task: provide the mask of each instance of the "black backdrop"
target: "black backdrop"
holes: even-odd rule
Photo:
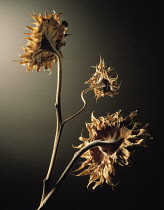
[[[86,97],[88,105],[84,112],[65,125],[60,145],[57,166],[57,178],[71,158],[76,150],[71,147],[78,144],[81,131],[85,126],[85,122],[89,121],[91,112],[95,111],[96,117],[122,109],[124,116],[137,109],[138,113],[136,120],[143,123],[152,122],[148,130],[154,138],[147,151],[142,154],[132,168],[118,168],[118,175],[119,183],[113,191],[110,186],[104,184],[93,192],[86,189],[88,177],[77,177],[70,174],[65,181],[56,197],[48,204],[45,210],[61,210],[66,209],[79,210],[88,209],[92,210],[107,209],[113,210],[126,209],[142,210],[151,209],[162,209],[162,200],[163,188],[162,184],[163,162],[163,140],[162,136],[163,130],[163,108],[162,103],[163,93],[162,36],[162,1],[127,1],[119,1],[103,0],[99,1],[51,0],[23,0],[8,1],[0,0],[1,37],[0,58],[0,136],[1,170],[0,189],[1,195],[0,210],[34,210],[38,206],[42,189],[42,181],[45,177],[50,159],[55,130],[55,112],[54,108],[56,80],[56,64],[50,77],[47,72],[31,72],[26,75],[24,67],[12,61],[18,59],[17,52],[22,53],[21,46],[26,44],[22,31],[26,32],[25,26],[33,21],[26,11],[30,12],[33,10],[37,13],[47,11],[52,14],[52,10],[62,13],[63,19],[69,22],[69,32],[73,35],[66,38],[67,44],[62,50],[64,56],[63,71],[62,105],[64,118],[69,116],[82,107],[80,96],[81,91],[88,86],[84,84],[95,70],[90,67],[99,62],[99,52],[105,60],[106,65],[115,69],[119,76],[122,85],[118,96],[101,98],[96,102],[93,93],[88,93]],[[83,135],[87,137],[87,133],[84,129]]]

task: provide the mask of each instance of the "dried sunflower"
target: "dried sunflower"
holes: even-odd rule
[[[25,54],[19,57],[23,60],[16,61],[21,64],[26,66],[27,72],[31,70],[36,69],[38,72],[42,67],[46,70],[48,70],[52,71],[52,63],[57,61],[57,60],[54,49],[58,51],[58,52],[62,57],[61,46],[65,46],[66,42],[63,41],[63,38],[67,36],[69,34],[66,34],[68,24],[67,21],[61,21],[60,18],[60,14],[62,13],[57,13],[55,12],[51,15],[46,12],[44,18],[42,14],[38,15],[34,14],[30,16],[37,22],[32,23],[36,25],[36,27],[26,26],[27,28],[31,30],[31,33],[26,33],[24,34],[29,35],[31,36],[24,39],[28,40],[28,42],[25,48],[23,48]]]
[[[96,98],[97,99],[101,97],[103,97],[107,95],[113,97],[113,96],[118,94],[118,92],[117,92],[120,87],[121,83],[119,84],[118,85],[117,78],[118,80],[118,76],[117,74],[115,78],[113,77],[112,76],[112,72],[111,74],[112,69],[110,67],[106,68],[104,60],[100,56],[100,63],[95,66],[92,67],[96,68],[96,71],[92,77],[86,82],[90,87],[94,87],[95,85],[94,91]]]
[[[125,118],[122,117],[121,111],[114,113],[114,114],[96,119],[92,112],[91,119],[91,123],[86,123],[86,126],[89,133],[89,138],[80,137],[80,140],[84,142],[77,147],[75,147],[80,149],[86,146],[91,142],[98,140],[107,141],[115,141],[112,144],[104,146],[99,146],[92,148],[83,154],[81,157],[86,159],[76,171],[84,170],[78,174],[78,176],[89,175],[90,177],[89,181],[88,186],[94,182],[92,189],[94,189],[99,185],[105,182],[113,187],[115,183],[114,177],[115,179],[115,166],[118,164],[122,166],[130,166],[135,155],[137,151],[139,151],[147,146],[147,140],[151,139],[150,135],[147,133],[146,129],[147,123],[144,127],[139,123],[133,122],[133,118],[137,115],[137,111],[132,112],[130,115]]]

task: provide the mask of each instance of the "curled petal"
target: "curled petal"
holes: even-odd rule
[[[21,56],[21,59],[24,59],[30,61],[27,63],[23,63],[23,60],[19,60],[18,63],[22,64],[22,63],[26,65],[27,72],[31,71],[32,69],[36,69],[36,71],[40,71],[42,67],[45,70],[49,70],[51,73],[52,67],[52,63],[57,61],[55,54],[56,50],[61,57],[62,57],[61,47],[66,45],[64,44],[67,44],[62,40],[65,36],[67,30],[66,25],[68,25],[68,23],[63,24],[60,20],[60,13],[53,13],[52,15],[47,12],[45,12],[45,16],[44,18],[42,14],[37,15],[32,13],[31,17],[37,22],[33,23],[37,26],[34,27],[30,26],[26,26],[27,29],[31,30],[31,33],[25,33],[25,34],[30,36],[25,38],[28,42],[25,48],[23,49],[26,54],[26,55]]]
[[[101,97],[108,96],[113,97],[113,96],[118,94],[118,91],[120,87],[121,83],[119,83],[117,82],[118,76],[116,73],[116,77],[112,77],[111,70],[111,68],[110,67],[106,69],[104,58],[103,60],[100,55],[100,60],[99,64],[97,64],[95,68],[96,68],[96,72],[94,74],[86,83],[88,83],[90,87],[94,88],[94,91],[96,98],[97,99]]]
[[[142,125],[133,121],[133,118],[137,115],[137,111],[132,112],[125,118],[122,117],[122,111],[120,110],[113,114],[102,117],[97,118],[92,114],[95,112],[92,112],[91,117],[91,122],[86,124],[89,134],[89,138],[80,137],[80,141],[85,139],[84,143],[79,145],[79,148],[83,148],[86,144],[100,139],[103,141],[110,141],[113,143],[106,145],[100,146],[92,148],[83,154],[81,157],[86,159],[77,170],[84,170],[77,175],[79,176],[86,175],[90,175],[88,186],[92,185],[92,189],[94,189],[99,185],[103,184],[105,182],[111,186],[115,186],[115,169],[116,165],[127,166],[132,166],[133,160],[137,152],[147,147],[147,143],[151,138],[146,129],[146,125],[139,128]],[[102,62],[103,66],[105,64]]]

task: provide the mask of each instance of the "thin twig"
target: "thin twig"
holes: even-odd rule
[[[77,116],[79,114],[83,111],[87,104],[86,100],[84,98],[84,94],[88,92],[94,88],[90,88],[90,87],[86,89],[81,92],[81,98],[84,104],[82,108],[76,113],[70,117],[63,121],[63,123],[65,123],[70,120]]]
[[[100,88],[104,87],[104,84],[97,84],[97,85],[90,87],[86,89],[81,92],[81,98],[84,104],[82,108],[76,113],[70,117],[63,121],[63,123],[64,123],[70,120],[75,117],[83,111],[87,104],[86,100],[84,98],[84,94],[96,88]]]

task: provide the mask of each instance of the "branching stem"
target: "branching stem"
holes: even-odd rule
[[[76,162],[81,156],[83,154],[90,149],[94,147],[100,146],[104,146],[113,144],[120,140],[118,140],[112,139],[114,140],[107,141],[97,140],[88,144],[88,145],[84,147],[74,154],[73,158],[72,159],[60,177],[57,182],[54,186],[41,203],[38,209],[37,210],[43,209],[42,208],[52,196],[53,195],[54,195],[57,190],[63,182],[66,177],[73,167]]]
[[[45,198],[51,189],[52,182],[53,178],[54,170],[56,159],[58,148],[60,138],[63,127],[62,117],[61,106],[61,91],[62,73],[62,66],[61,55],[55,49],[55,53],[57,58],[57,81],[56,98],[55,104],[56,110],[56,131],[54,143],[51,159],[49,167],[46,178],[43,181],[43,190],[41,202]]]
[[[55,103],[56,111],[56,131],[53,148],[52,154],[51,158],[50,163],[46,177],[43,181],[43,189],[42,196],[40,204],[41,207],[49,198],[54,190],[53,185],[54,187],[54,172],[56,160],[58,149],[60,139],[63,128],[65,123],[73,118],[82,112],[86,106],[86,101],[84,98],[84,94],[91,90],[95,88],[100,88],[104,86],[104,83],[100,84],[102,83],[96,85],[92,87],[90,87],[82,91],[81,96],[81,98],[84,104],[82,108],[76,113],[70,117],[63,121],[62,120],[61,100],[61,94],[62,74],[62,58],[59,52],[54,48],[52,42],[51,44],[51,39],[48,39],[54,53],[57,59],[57,80],[56,99]],[[57,185],[58,187],[60,182],[60,181],[55,185],[55,190]],[[70,164],[69,164],[65,171],[70,167]],[[72,164],[71,162],[71,167],[73,166],[74,160]],[[45,34],[46,39],[47,38],[47,34]],[[75,156],[76,158],[76,153]]]
[[[55,103],[56,111],[56,132],[54,142],[53,149],[51,157],[50,163],[46,177],[43,181],[43,189],[41,201],[42,202],[48,194],[52,188],[52,187],[54,184],[54,172],[55,166],[59,143],[62,131],[65,123],[73,118],[82,112],[86,106],[86,101],[84,98],[84,94],[93,89],[93,87],[83,90],[81,94],[81,98],[84,104],[82,108],[75,114],[63,121],[62,120],[61,100],[61,93],[62,75],[62,63],[61,56],[55,48],[54,50],[55,54],[57,58],[57,80],[56,99]]]

